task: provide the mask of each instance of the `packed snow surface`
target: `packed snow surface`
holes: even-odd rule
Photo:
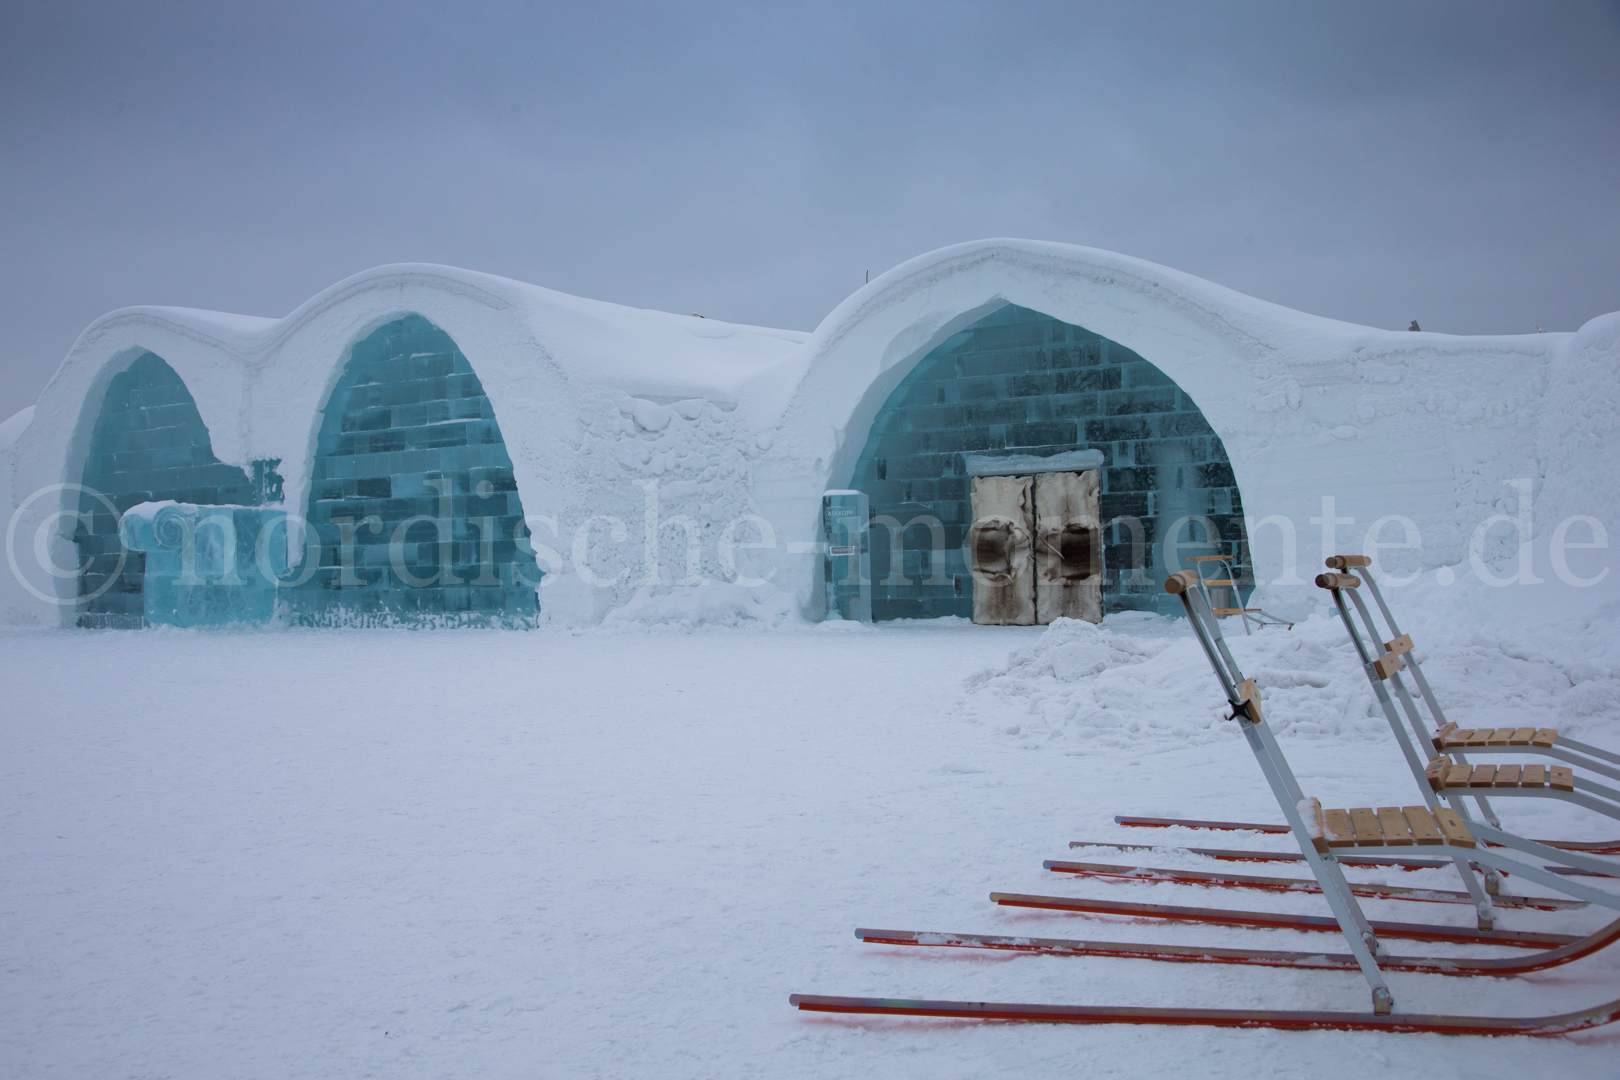
[[[1281,817],[1184,622],[1140,614],[1021,630],[960,623],[808,626],[718,592],[702,601],[736,627],[688,626],[673,607],[658,627],[535,632],[271,631],[261,633],[5,631],[0,643],[7,706],[0,721],[0,1075],[38,1077],[1006,1077],[1613,1077],[1620,1031],[1544,1040],[1118,1027],[1075,1028],[809,1016],[787,1006],[790,992],[1054,1003],[1365,1010],[1368,992],[1356,974],[863,946],[853,927],[1343,950],[1330,936],[1191,927],[996,909],[990,890],[1325,913],[1321,898],[1071,879],[1042,870],[1074,840],[1287,848],[1279,837],[1122,829],[1114,813],[1273,821]],[[1620,746],[1618,611],[1483,624],[1436,604],[1411,606],[1410,624],[1439,697],[1461,724],[1534,723]],[[1237,659],[1264,687],[1269,715],[1306,791],[1335,806],[1413,803],[1416,793],[1336,623],[1320,615],[1249,637],[1226,623]],[[1503,980],[1393,974],[1398,1007],[1408,1011],[1540,1016],[1620,998],[1620,955],[1601,954],[1542,974]],[[1499,801],[1508,825],[1537,836],[1612,837],[1620,826],[1545,800]],[[1371,916],[1470,925],[1465,906],[1366,901]],[[1607,917],[1591,911],[1505,913],[1507,927],[1587,932]],[[1184,849],[1136,855],[1150,865],[1213,868]],[[1386,874],[1402,883],[1456,887],[1449,870]],[[1133,854],[1092,847],[1074,857],[1128,863]]]

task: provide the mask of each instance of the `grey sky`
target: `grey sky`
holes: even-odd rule
[[[1259,4],[558,5],[487,3],[8,3],[0,13],[0,419],[32,402],[86,323],[112,308],[149,302],[279,316],[339,278],[383,262],[432,261],[492,272],[603,300],[808,330],[871,273],[954,241],[1006,235],[1093,245],[1154,260],[1301,310],[1378,326],[1475,333],[1570,329],[1620,302],[1620,2]]]

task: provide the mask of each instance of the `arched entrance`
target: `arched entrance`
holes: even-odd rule
[[[411,314],[384,325],[356,345],[323,411],[312,475],[307,517],[319,545],[320,563],[295,597],[299,620],[324,624],[399,623],[438,625],[527,625],[539,614],[536,586],[540,576],[526,542],[524,517],[511,462],[490,401],[472,367],[450,336],[423,317]]]
[[[973,463],[1004,457],[1050,458],[1090,450],[1101,454],[1098,497],[1103,543],[1103,610],[1158,610],[1167,538],[1178,555],[1219,554],[1235,559],[1243,592],[1252,588],[1239,492],[1223,444],[1192,399],[1154,364],[1117,342],[1026,308],[1008,304],[929,351],[878,410],[849,486],[867,492],[871,507],[872,612],[874,619],[972,616],[974,579],[963,550],[973,518]]]
[[[78,626],[100,628],[134,628],[144,625],[145,555],[123,551],[118,532],[119,517],[137,503],[168,500],[205,505],[257,505],[264,500],[266,483],[280,483],[271,471],[276,462],[259,463],[260,482],[254,483],[241,468],[220,462],[212,452],[210,435],[183,380],[163,359],[148,350],[111,380],[97,415],[83,473],[79,523],[73,536],[80,554]]]

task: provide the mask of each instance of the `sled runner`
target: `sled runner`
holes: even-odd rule
[[[1048,870],[1082,877],[1151,883],[1164,882],[1214,887],[1249,889],[1278,892],[1311,893],[1321,892],[1320,884],[1313,879],[1287,878],[1219,872],[1049,860],[1042,865]],[[1350,890],[1357,897],[1471,905],[1475,902],[1469,893],[1449,890],[1388,885],[1373,883],[1351,883]],[[1547,911],[1587,907],[1586,901],[1547,897],[1500,896],[1492,896],[1494,906],[1502,908],[1524,908]]]
[[[1354,956],[1321,952],[1263,950],[986,935],[928,933],[894,930],[856,929],[855,936],[866,943],[885,945],[946,946],[1050,955],[1101,956],[1189,962],[1202,962],[1333,970],[1357,970]],[[1620,919],[1598,932],[1545,951],[1510,958],[1482,958],[1382,955],[1378,958],[1381,969],[1459,976],[1524,974],[1564,965],[1607,947],[1620,938]]]
[[[1108,900],[1001,893],[990,893],[991,902],[1002,906],[1083,914],[1114,916],[1261,928],[1340,933],[1342,928],[1334,918],[1327,917]],[[1445,925],[1369,920],[1368,924],[1380,937],[1464,944],[1484,944],[1531,948],[1556,948],[1582,940],[1572,935],[1495,929],[1486,930]]]
[[[1185,847],[1168,848],[1221,861],[1265,863],[1303,861],[1303,856],[1296,852],[1283,852],[1262,850]],[[1394,856],[1354,855],[1341,852],[1338,856],[1341,865],[1363,867],[1386,867],[1407,870],[1443,868],[1449,864],[1440,860]],[[1070,841],[1070,848],[1104,848],[1121,851],[1159,851],[1167,849],[1154,845],[1136,845],[1107,841]],[[1591,871],[1564,866],[1543,866],[1550,872],[1575,876],[1611,876],[1595,874]],[[1132,868],[1145,872],[1157,872],[1150,868]]]
[[[1605,1025],[1620,1019],[1620,1000],[1582,1011],[1534,1018],[1445,1016],[1441,1015],[1218,1009],[1167,1009],[882,999],[793,994],[788,1001],[803,1011],[850,1014],[930,1017],[1051,1023],[1180,1025],[1309,1030],[1336,1030],[1471,1035],[1559,1035]]]

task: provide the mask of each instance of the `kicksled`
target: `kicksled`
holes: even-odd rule
[[[1026,954],[1358,971],[1370,989],[1371,1009],[1359,1011],[1173,1008],[905,999],[792,994],[788,1002],[803,1012],[1033,1023],[1153,1025],[1487,1035],[1555,1036],[1620,1021],[1620,999],[1577,1011],[1538,1016],[1475,1016],[1436,1014],[1398,1008],[1384,973],[1413,972],[1459,977],[1509,977],[1564,966],[1620,941],[1620,917],[1584,936],[1498,928],[1498,910],[1554,911],[1591,906],[1620,912],[1620,861],[1601,857],[1620,853],[1620,844],[1531,840],[1503,829],[1487,798],[1506,794],[1563,799],[1611,818],[1618,816],[1607,787],[1575,777],[1568,761],[1610,777],[1620,756],[1534,728],[1462,733],[1446,720],[1421,670],[1411,637],[1402,635],[1370,576],[1361,557],[1335,556],[1316,584],[1330,592],[1412,776],[1418,797],[1408,806],[1331,809],[1305,794],[1263,718],[1260,688],[1241,674],[1195,572],[1173,575],[1164,585],[1180,602],[1285,821],[1279,824],[1120,816],[1118,825],[1290,835],[1298,850],[1269,852],[1211,847],[1179,849],[1223,862],[1286,863],[1310,870],[1310,878],[1056,860],[1044,864],[1052,872],[1093,880],[1167,881],[1209,888],[1320,894],[1331,914],[1322,916],[992,892],[999,906],[1252,929],[1333,933],[1344,940],[1344,952],[1315,952],[862,928],[855,932],[860,941],[878,945],[991,950]],[[1473,907],[1478,926],[1370,920],[1360,908],[1364,897]],[[1351,883],[1344,867],[1456,870],[1462,890]],[[1391,952],[1385,942],[1399,940],[1513,949],[1510,956],[1425,956]],[[1459,751],[1549,756],[1558,765],[1470,766]],[[1504,887],[1508,876],[1536,883],[1556,896],[1515,896]],[[1387,642],[1360,596],[1363,587],[1373,596],[1390,632]],[[1152,852],[1152,845],[1075,842],[1070,846]],[[1495,787],[1505,767],[1513,787]]]

